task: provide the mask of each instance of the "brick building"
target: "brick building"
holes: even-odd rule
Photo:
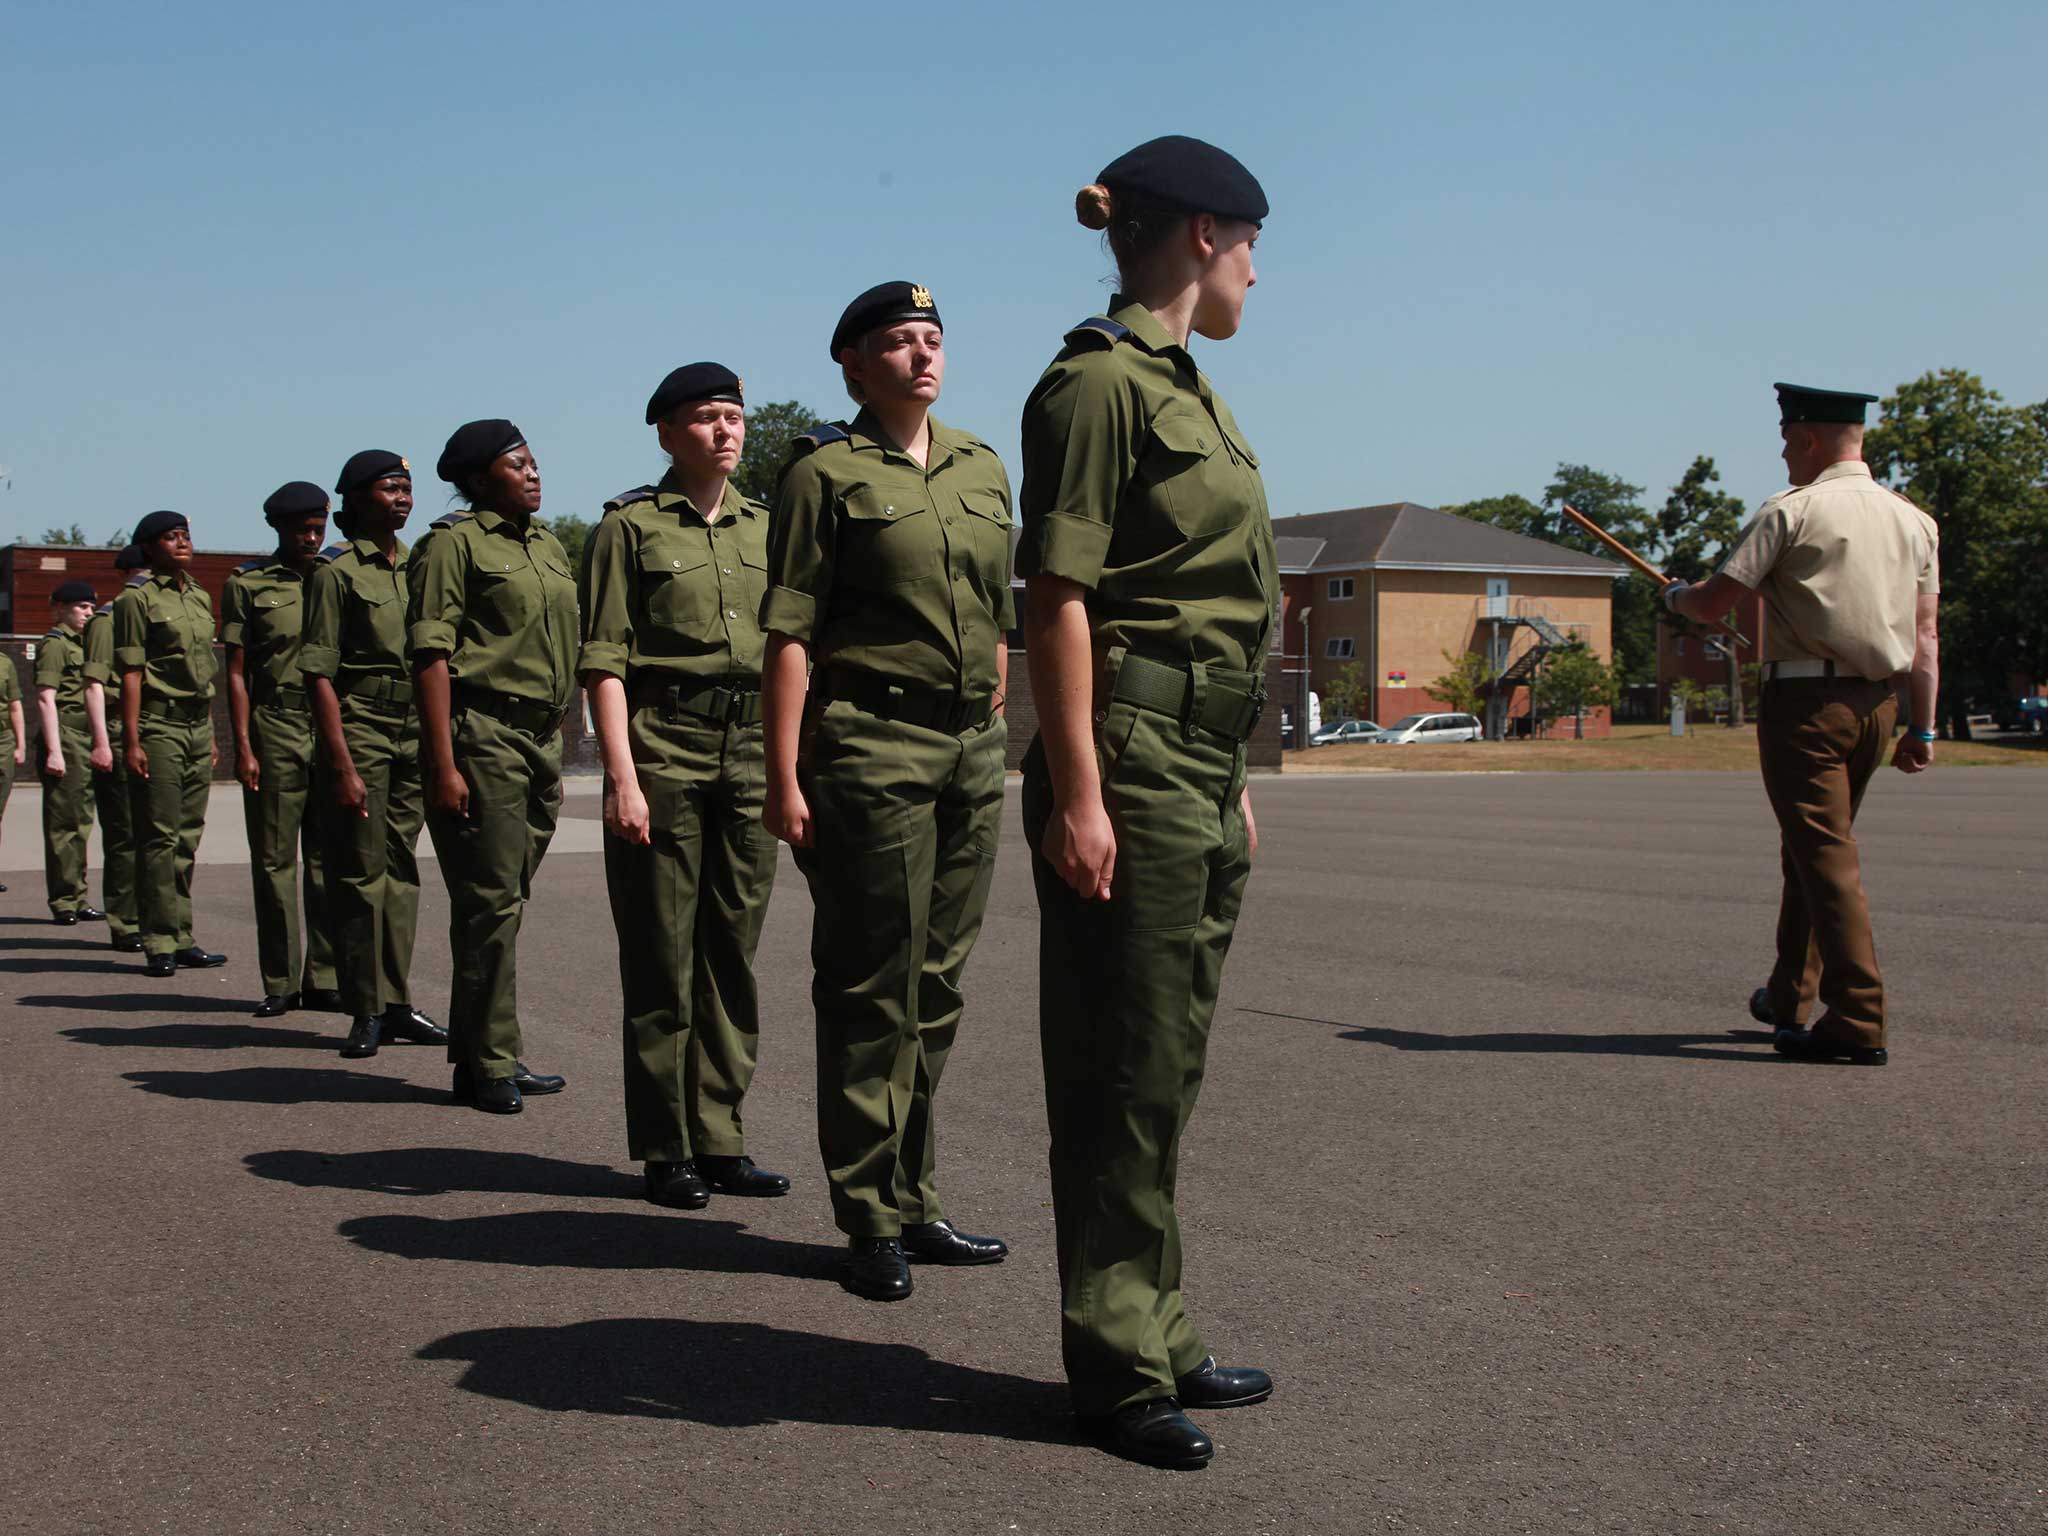
[[[1657,705],[1660,714],[1668,712],[1672,686],[1681,678],[1688,678],[1705,688],[1721,688],[1732,696],[1736,686],[1753,686],[1738,683],[1739,671],[1732,677],[1726,636],[1693,624],[1682,627],[1662,620],[1658,626],[1657,672]],[[1734,647],[1736,669],[1746,668],[1758,661],[1765,622],[1765,607],[1761,594],[1754,594],[1734,611],[1734,624],[1748,644]]]
[[[103,604],[116,594],[127,578],[112,568],[117,549],[104,547],[21,544],[0,548],[0,632],[33,639],[48,631],[50,595],[58,585],[73,579],[91,582]],[[225,580],[243,563],[258,556],[252,552],[195,551],[189,571],[213,600],[217,624]]]
[[[1566,643],[1583,642],[1604,662],[1612,660],[1612,582],[1624,571],[1614,562],[1412,503],[1405,502],[1275,519],[1283,589],[1281,624],[1283,694],[1298,711],[1304,685],[1322,695],[1339,669],[1358,662],[1371,684],[1365,715],[1384,724],[1410,713],[1445,707],[1428,692],[1428,683],[1448,670],[1445,656],[1477,651],[1486,657],[1496,683],[1485,711],[1490,735],[1514,732],[1532,715],[1529,682],[1548,654]],[[1604,735],[1612,728],[1608,710],[1587,713],[1585,734]]]

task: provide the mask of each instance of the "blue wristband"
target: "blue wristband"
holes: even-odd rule
[[[1911,733],[1915,740],[1925,743],[1933,743],[1937,738],[1937,732],[1930,730],[1921,730],[1915,729]]]

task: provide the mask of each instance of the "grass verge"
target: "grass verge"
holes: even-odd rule
[[[1672,738],[1667,725],[1618,725],[1608,737],[1574,741],[1568,735],[1537,741],[1483,742],[1448,745],[1347,745],[1286,752],[1283,765],[1286,772],[1381,771],[1604,771],[1631,770],[1757,771],[1755,727],[1694,726],[1681,738]],[[2048,767],[2048,738],[2005,736],[1963,743],[1943,741],[1935,743],[1934,770],[1954,766],[1995,766]]]

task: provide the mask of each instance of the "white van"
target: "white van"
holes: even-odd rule
[[[1477,741],[1484,739],[1483,727],[1473,715],[1462,713],[1411,714],[1384,729],[1377,739],[1383,743],[1429,742],[1435,743]]]

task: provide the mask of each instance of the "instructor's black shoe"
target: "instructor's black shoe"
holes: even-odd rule
[[[709,1204],[711,1192],[695,1163],[688,1161],[678,1162],[651,1160],[645,1164],[644,1175],[646,1198],[657,1205],[684,1210],[702,1209]]]
[[[327,1012],[345,1012],[338,991],[332,988],[307,987],[301,989],[298,1006],[306,1011]]]
[[[695,1160],[695,1165],[709,1185],[721,1194],[744,1197],[777,1197],[789,1192],[792,1183],[787,1176],[758,1168],[749,1156],[700,1155]]]
[[[430,1045],[445,1045],[449,1039],[446,1029],[408,1004],[392,1004],[382,1016],[383,1031],[392,1039]]]
[[[145,967],[145,975],[152,977],[170,977],[176,974],[177,966],[176,957],[171,953],[167,952],[147,956]]]
[[[253,1017],[264,1019],[279,1017],[299,1007],[299,994],[276,995],[272,994],[265,997],[261,1003],[253,1012]]]
[[[923,1262],[959,1266],[990,1264],[1002,1261],[1010,1251],[1001,1239],[960,1233],[947,1219],[936,1222],[910,1225],[903,1228],[900,1241],[906,1256]]]
[[[145,949],[140,934],[129,934],[110,938],[110,947],[117,952],[132,953],[140,953]]]
[[[1818,1038],[1811,1029],[1780,1027],[1774,1033],[1774,1047],[1777,1052],[1792,1059],[1810,1062],[1842,1064],[1856,1066],[1885,1066],[1888,1062],[1888,1050],[1883,1047],[1868,1047]]]
[[[1175,1388],[1179,1401],[1189,1408],[1217,1409],[1247,1406],[1264,1401],[1272,1395],[1273,1383],[1269,1374],[1261,1369],[1244,1367],[1222,1368],[1209,1356],[1192,1371],[1175,1379]]]
[[[380,1049],[383,1020],[374,1015],[356,1017],[340,1052],[341,1057],[352,1059],[362,1059],[375,1056]]]
[[[174,952],[175,965],[185,968],[211,968],[225,965],[227,958],[225,954],[206,951],[195,944]]]
[[[1212,1439],[1187,1417],[1174,1397],[1150,1399],[1126,1406],[1102,1418],[1085,1420],[1084,1424],[1107,1450],[1130,1460],[1173,1470],[1197,1470],[1207,1467],[1215,1452]]]
[[[912,1295],[913,1283],[901,1242],[895,1237],[855,1237],[850,1239],[848,1254],[842,1266],[841,1283],[849,1291],[867,1299],[886,1302],[904,1299]]]
[[[523,1095],[530,1096],[553,1094],[562,1091],[566,1085],[566,1079],[559,1075],[534,1073],[523,1061],[515,1062],[515,1071],[509,1079]]]
[[[1749,1011],[1753,1020],[1767,1027],[1776,1028],[1775,1021],[1770,1009],[1768,987],[1758,987],[1752,993],[1749,1000]]]

